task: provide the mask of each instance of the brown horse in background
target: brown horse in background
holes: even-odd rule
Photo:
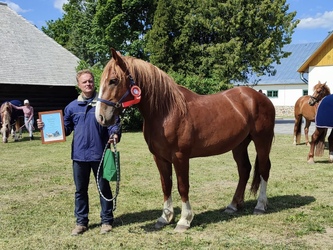
[[[22,136],[22,128],[24,125],[24,120],[23,116],[17,116],[13,117],[13,112],[15,112],[12,107],[10,103],[11,102],[6,102],[1,105],[0,109],[1,113],[1,129],[2,139],[3,143],[7,143],[10,134],[11,132],[14,140],[14,141],[18,141]]]
[[[325,144],[325,140],[327,133],[327,128],[319,128],[317,126],[314,132],[311,137],[310,148],[308,156],[308,163],[314,163],[314,156],[322,156],[324,152]],[[309,105],[311,106],[315,106],[317,111],[318,106],[320,102],[324,97],[329,95],[330,94],[330,90],[326,83],[322,84],[320,82],[314,86],[313,90],[314,92],[309,101]],[[328,139],[329,141],[333,141],[333,129]],[[333,147],[333,143],[330,143],[330,148]],[[333,149],[329,151],[333,151]]]
[[[300,144],[301,138],[302,119],[304,116],[305,122],[304,132],[305,136],[305,141],[306,145],[310,145],[308,135],[310,124],[315,121],[315,117],[318,105],[321,99],[330,94],[330,90],[326,83],[322,84],[320,81],[314,86],[313,91],[316,97],[308,95],[300,97],[296,102],[294,108],[294,115],[295,119],[294,130],[294,139],[293,144],[295,145]],[[311,101],[311,106],[310,104]]]
[[[182,232],[189,228],[194,216],[189,200],[189,166],[190,158],[216,155],[225,153],[231,150],[237,164],[239,177],[237,188],[231,202],[227,207],[226,212],[233,213],[244,205],[244,193],[252,168],[248,153],[248,145],[253,141],[257,154],[255,159],[253,179],[251,186],[251,190],[255,195],[260,188],[257,203],[254,210],[255,214],[265,213],[267,202],[266,192],[271,165],[269,156],[274,135],[275,115],[275,109],[271,101],[264,95],[249,87],[237,87],[218,93],[210,95],[199,95],[181,86],[177,85],[171,77],[155,66],[142,60],[127,56],[122,56],[112,49],[112,58],[105,67],[101,79],[99,94],[96,109],[96,119],[102,126],[108,126],[114,123],[117,116],[121,114],[123,108],[136,104],[144,119],[143,133],[150,151],[153,155],[160,174],[160,179],[164,196],[164,204],[161,216],[154,226],[158,229],[172,222],[174,211],[172,199],[172,164],[175,170],[178,189],[182,203],[181,216],[175,229],[178,232]]]

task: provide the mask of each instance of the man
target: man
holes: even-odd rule
[[[89,212],[88,195],[88,189],[91,169],[96,179],[98,167],[103,154],[104,149],[107,143],[117,142],[120,138],[121,134],[120,120],[114,125],[107,128],[100,125],[95,118],[95,108],[98,94],[95,90],[93,73],[88,70],[83,70],[78,72],[76,77],[78,86],[81,92],[77,99],[68,104],[64,110],[64,124],[66,137],[74,130],[71,159],[73,160],[73,175],[76,188],[75,197],[75,208],[74,212],[76,219],[76,225],[72,232],[74,236],[84,233],[88,228],[88,216]],[[100,194],[101,214],[100,212],[101,222],[101,234],[109,233],[112,229],[113,217],[113,202],[105,200]],[[102,193],[108,200],[112,199],[112,195],[109,182],[102,178],[102,173],[98,178],[98,182]],[[44,125],[42,121],[37,120],[37,126],[41,129]]]

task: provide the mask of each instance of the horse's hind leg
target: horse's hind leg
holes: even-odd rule
[[[159,217],[155,225],[155,229],[160,229],[165,226],[169,224],[172,221],[174,214],[172,199],[171,195],[172,185],[172,164],[162,159],[158,159],[158,158],[154,156],[154,159],[157,165],[159,171],[163,194],[164,194],[164,202],[162,214],[160,218]]]
[[[332,164],[333,160],[333,129],[331,129],[331,132],[328,138],[329,148],[329,160]]]
[[[251,140],[248,136],[242,143],[232,150],[234,160],[235,160],[237,164],[238,170],[239,179],[237,187],[231,203],[228,205],[225,211],[227,213],[232,213],[237,212],[238,209],[243,207],[244,203],[244,195],[246,186],[250,175],[251,169],[251,165],[248,154],[248,150],[247,149],[249,144]]]
[[[267,130],[265,135],[263,131],[258,136],[253,136],[253,140],[255,145],[255,147],[257,154],[254,167],[254,171],[253,178],[251,186],[251,192],[255,195],[259,188],[259,194],[256,205],[254,210],[254,214],[262,214],[266,211],[268,202],[267,195],[267,184],[270,174],[271,164],[269,156],[271,149],[274,134],[273,130]]]
[[[294,129],[294,133],[293,144],[295,145],[300,144],[301,138],[301,133],[302,119],[302,115],[296,115],[295,113],[295,120]]]

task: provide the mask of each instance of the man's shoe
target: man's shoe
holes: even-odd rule
[[[102,224],[100,234],[105,234],[111,231],[112,230],[112,226],[109,224]]]
[[[80,234],[83,234],[86,230],[87,232],[87,226],[81,225],[76,225],[71,234],[72,236],[76,236]]]

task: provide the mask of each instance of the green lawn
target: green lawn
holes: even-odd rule
[[[333,165],[328,162],[328,151],[312,165],[307,164],[306,160],[308,149],[305,145],[296,146],[292,144],[292,135],[276,135],[271,154],[272,168],[267,190],[269,205],[267,213],[261,216],[256,216],[252,214],[256,201],[247,188],[245,208],[236,215],[228,215],[223,212],[224,207],[230,203],[238,181],[237,169],[230,153],[213,157],[192,159],[190,170],[190,201],[195,214],[192,226],[187,232],[180,234],[173,231],[175,224],[170,225],[159,231],[154,231],[154,223],[161,214],[163,199],[158,171],[141,133],[124,133],[121,141],[118,145],[121,161],[121,180],[113,232],[107,235],[99,235],[99,217],[100,209],[97,190],[93,177],[91,178],[90,195],[90,228],[84,235],[76,237],[69,236],[76,222],[73,213],[74,188],[70,158],[71,136],[64,142],[45,145],[40,142],[40,135],[36,133],[36,140],[30,142],[25,133],[23,141],[0,144],[0,249],[181,249],[333,249]],[[177,222],[180,216],[181,202],[174,182],[173,197]],[[253,163],[255,149],[250,144],[250,155]],[[112,189],[115,190],[115,183],[112,182]]]

